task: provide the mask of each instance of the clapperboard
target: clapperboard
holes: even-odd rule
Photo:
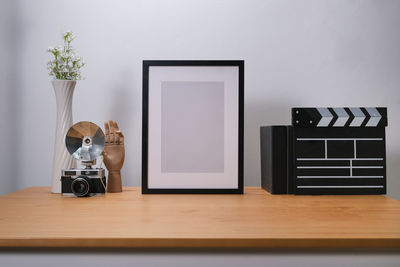
[[[294,167],[294,194],[386,194],[386,174],[385,129],[387,125],[387,108],[357,108],[292,108]]]
[[[264,126],[260,128],[261,152],[261,183],[263,188],[274,194],[386,194],[386,163],[385,140],[385,128],[387,124],[387,108],[360,108],[292,108],[292,126]]]

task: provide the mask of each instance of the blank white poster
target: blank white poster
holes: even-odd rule
[[[162,98],[162,123],[161,129],[162,135],[161,148],[161,156],[162,172],[184,173],[201,172],[224,172],[224,82],[180,81],[168,81],[161,84]]]

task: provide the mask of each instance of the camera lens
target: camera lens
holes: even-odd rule
[[[76,195],[78,197],[82,197],[89,196],[91,180],[87,177],[81,176],[72,181],[71,186],[71,190],[75,196]]]

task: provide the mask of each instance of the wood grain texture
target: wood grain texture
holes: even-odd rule
[[[88,198],[63,197],[57,194],[51,194],[48,187],[33,187],[0,197],[0,247],[116,247],[169,248],[173,247],[208,248],[339,248],[400,248],[400,202],[383,196],[313,196],[271,195],[259,188],[247,187],[244,195],[142,195],[139,187],[125,187],[123,192]]]

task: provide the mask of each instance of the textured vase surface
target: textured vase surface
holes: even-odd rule
[[[72,102],[76,81],[64,80],[53,80],[52,83],[56,98],[57,113],[56,124],[56,130],[54,150],[51,193],[61,193],[61,173],[62,169],[72,168],[76,168],[76,162],[66,149],[65,142],[65,137],[73,122],[72,115]]]

